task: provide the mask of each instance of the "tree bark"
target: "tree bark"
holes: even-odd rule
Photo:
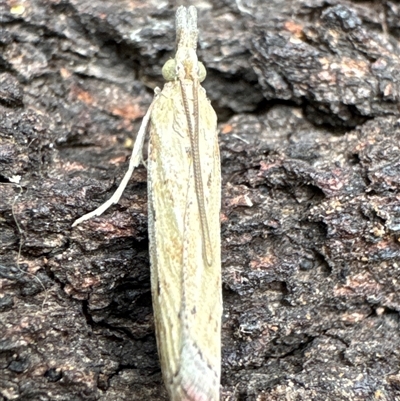
[[[223,186],[221,211],[224,315],[223,322],[222,400],[400,400],[400,282],[400,51],[400,6],[396,1],[352,2],[343,0],[241,1],[192,1],[198,7],[200,36],[198,54],[209,72],[204,85],[219,118]],[[146,170],[143,166],[136,170],[121,201],[101,216],[72,229],[72,221],[109,199],[127,168],[131,145],[156,86],[162,86],[161,66],[173,54],[175,2],[156,2],[61,0],[7,1],[0,4],[4,30],[0,33],[0,338],[0,400],[166,400],[156,349],[151,304],[148,255]]]

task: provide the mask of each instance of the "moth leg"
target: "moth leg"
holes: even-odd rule
[[[130,179],[134,170],[139,164],[142,159],[142,151],[145,137],[151,116],[152,110],[158,95],[156,91],[155,97],[149,108],[146,113],[143,119],[133,148],[128,170],[127,171],[117,189],[109,200],[108,200],[93,211],[84,215],[78,219],[73,222],[72,227],[74,227],[83,222],[95,216],[99,216],[106,211],[109,207],[118,202]]]
[[[141,161],[142,165],[143,164],[146,169],[147,171],[148,169],[148,165],[146,159],[145,161],[142,154]]]

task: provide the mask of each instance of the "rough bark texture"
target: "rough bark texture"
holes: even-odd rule
[[[190,2],[198,6],[200,33],[199,56],[209,70],[205,86],[220,119],[223,186],[222,224],[224,303],[223,329],[222,396],[224,400],[400,400],[400,110],[400,3],[396,1],[294,0],[216,1]],[[133,138],[152,96],[152,88],[162,85],[161,66],[173,54],[175,3],[165,1],[9,0],[1,2],[0,63],[0,338],[0,400],[166,400],[156,351],[150,293],[147,232],[146,171],[142,166],[135,173],[121,201],[102,216],[71,230],[73,220],[98,206],[112,194],[127,167],[130,152],[126,139]]]

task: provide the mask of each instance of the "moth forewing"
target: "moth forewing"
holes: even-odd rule
[[[151,249],[153,307],[155,316],[157,341],[165,384],[172,400],[219,400],[220,354],[220,323],[222,311],[220,274],[220,231],[219,222],[220,200],[220,167],[217,137],[216,116],[202,88],[198,92],[199,114],[199,150],[201,154],[204,196],[213,254],[212,264],[208,265],[205,259],[200,227],[201,223],[196,194],[193,163],[190,150],[190,142],[179,82],[175,81],[166,84],[154,107],[151,120],[148,167],[149,173],[149,228]],[[183,84],[191,85],[189,80]]]

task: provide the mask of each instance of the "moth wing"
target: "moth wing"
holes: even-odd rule
[[[172,400],[219,400],[220,360],[220,332],[222,308],[220,274],[220,225],[219,221],[220,203],[220,166],[215,113],[206,97],[204,89],[200,89],[198,96],[199,106],[199,144],[206,211],[212,247],[212,262],[209,266],[204,255],[200,216],[197,202],[187,123],[181,98],[181,91],[177,81],[166,84],[153,109],[150,135],[148,169],[149,173],[149,224],[153,305],[157,340],[164,380]]]

